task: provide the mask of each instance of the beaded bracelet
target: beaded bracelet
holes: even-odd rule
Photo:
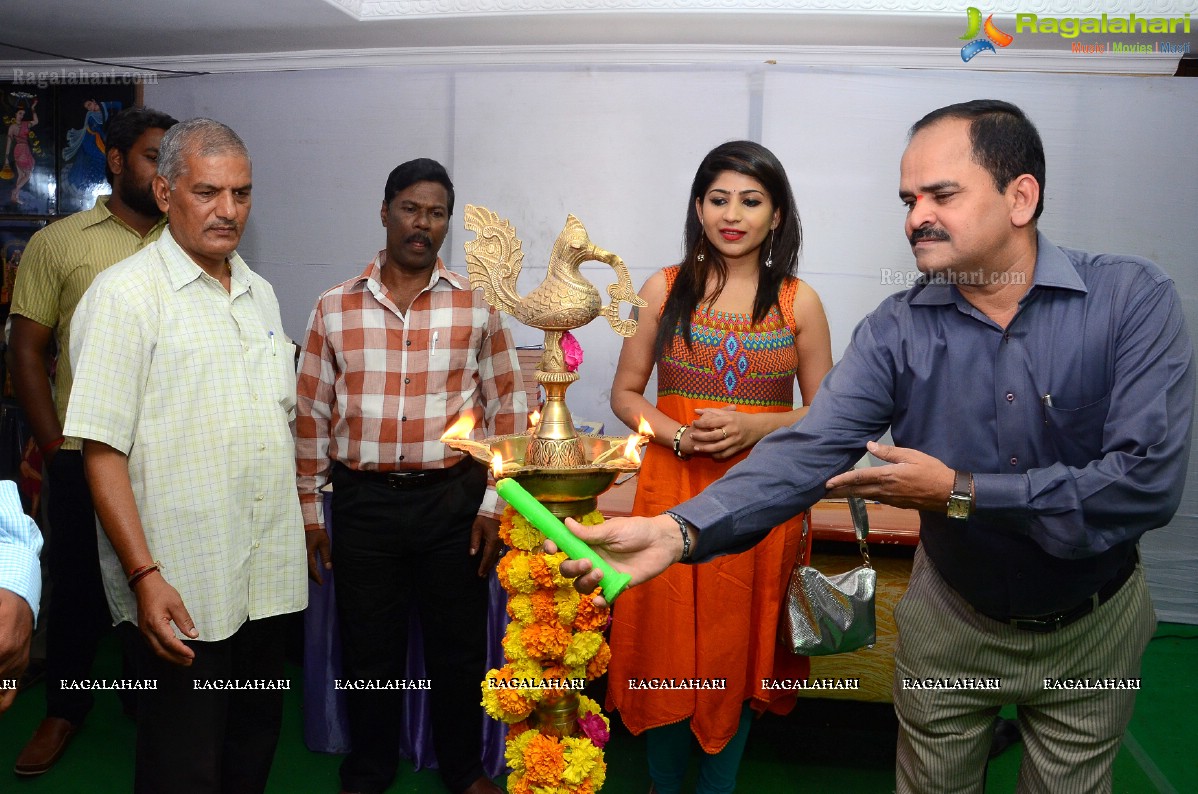
[[[681,448],[681,442],[683,434],[690,428],[690,424],[683,424],[677,430],[673,438],[673,450],[676,457],[682,460],[686,460],[692,457],[688,454],[684,454]]]

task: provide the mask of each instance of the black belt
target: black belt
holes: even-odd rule
[[[1134,571],[1138,562],[1138,551],[1133,553],[1116,575],[1085,601],[1072,608],[1053,614],[1034,617],[1021,617],[1011,616],[1003,618],[987,616],[1021,630],[1042,633],[1051,633],[1066,627],[1091,613],[1115,595],[1129,579]]]
[[[467,456],[452,466],[438,469],[385,472],[354,470],[339,462],[334,464],[335,471],[356,481],[382,483],[394,489],[429,486],[451,480],[464,475],[472,469],[473,459]]]

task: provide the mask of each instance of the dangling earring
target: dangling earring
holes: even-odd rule
[[[768,250],[767,255],[765,262],[765,266],[767,269],[773,267],[772,255],[773,231],[771,229],[770,238],[770,246]]]
[[[701,263],[705,261],[705,255],[706,239],[705,237],[701,239],[699,245],[699,249],[696,257],[696,261]]]

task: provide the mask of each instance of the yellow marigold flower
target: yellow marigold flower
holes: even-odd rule
[[[566,587],[559,587],[554,594],[554,599],[559,621],[569,627],[576,619],[578,607],[581,601],[581,595],[571,586]]]
[[[577,519],[579,523],[583,524],[585,526],[593,526],[604,523],[605,519],[601,512],[597,510],[594,510]]]
[[[513,550],[507,554],[513,558],[507,567],[507,577],[509,584],[505,586],[509,593],[516,592],[530,594],[537,588],[537,583],[533,580],[531,569],[537,558],[524,552]]]
[[[602,635],[593,631],[577,632],[569,641],[562,660],[567,664],[574,666],[586,664],[595,654],[604,642]]]
[[[528,520],[518,513],[515,513],[509,535],[508,545],[527,552],[539,551],[545,539],[544,535],[531,524]]]
[[[562,774],[562,781],[571,785],[576,786],[593,777],[596,767],[604,764],[602,751],[598,748],[587,738],[583,736],[569,737],[563,739],[565,768]]]
[[[528,653],[521,636],[524,624],[513,622],[508,624],[502,644],[507,661],[513,663],[528,659]]]
[[[523,773],[525,769],[524,754],[529,742],[538,735],[536,731],[528,731],[513,735],[509,734],[505,749],[505,760],[507,764],[516,773]]]
[[[532,604],[530,595],[518,593],[508,597],[507,613],[512,620],[523,623],[528,623],[533,621],[533,615]]]

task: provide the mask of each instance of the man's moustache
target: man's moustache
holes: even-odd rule
[[[910,236],[909,240],[912,245],[922,240],[927,239],[942,241],[948,241],[950,238],[947,232],[942,229],[936,228],[922,228],[914,231]]]

